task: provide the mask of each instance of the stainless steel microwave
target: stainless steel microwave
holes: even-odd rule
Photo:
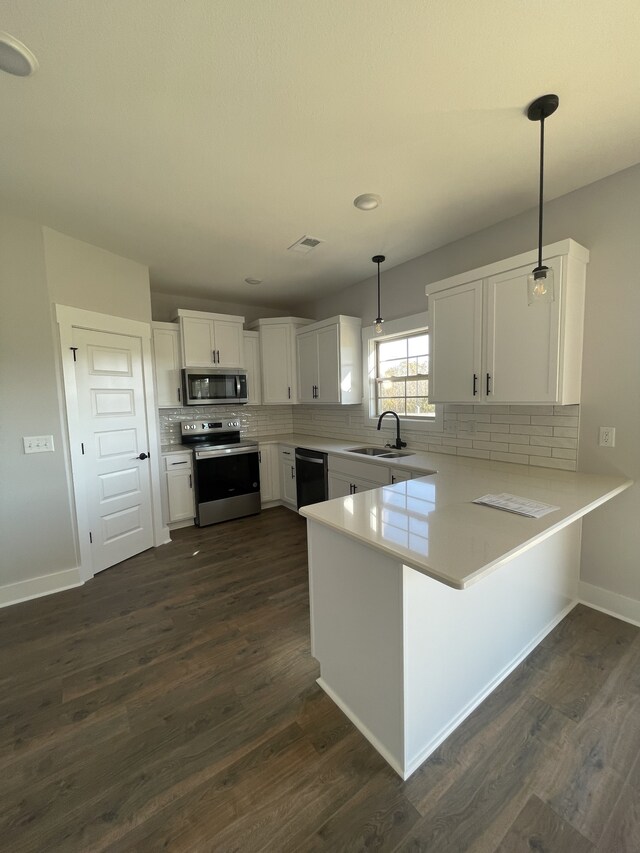
[[[240,404],[248,402],[247,372],[242,370],[208,369],[187,368],[182,370],[183,403],[190,406],[199,405]]]

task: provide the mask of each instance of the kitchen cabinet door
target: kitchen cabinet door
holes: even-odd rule
[[[181,324],[184,367],[206,367],[210,368],[215,366],[214,357],[215,343],[213,322],[207,318],[181,317]]]
[[[329,499],[349,496],[352,492],[352,484],[350,479],[346,476],[329,472],[328,477],[328,495]]]
[[[429,332],[430,348],[429,398],[431,402],[475,403],[481,399],[482,312],[483,284],[481,280],[437,292],[428,297],[430,324]]]
[[[319,381],[318,374],[318,339],[317,332],[304,332],[297,335],[298,396],[298,401],[302,403],[314,402],[316,398],[316,390]]]
[[[191,470],[181,470],[177,471],[168,471],[166,475],[167,479],[167,489],[169,516],[169,522],[175,522],[194,518],[195,516],[192,474]]]
[[[556,297],[553,301],[528,304],[527,281],[530,270],[529,266],[489,277],[486,281],[486,324],[484,382],[484,391],[487,401],[497,403],[549,403],[558,400],[559,338],[562,279],[561,258],[554,258],[546,263],[554,272]]]
[[[292,507],[297,508],[297,502],[295,460],[290,461],[285,459],[281,459],[280,467],[281,495],[281,499]]]
[[[278,452],[278,446],[273,444],[259,444],[259,451],[260,479],[260,490],[261,500],[262,504],[281,499],[280,498]]]
[[[316,332],[317,354],[317,360],[316,399],[324,403],[337,403],[341,402],[340,390],[339,325],[331,325],[320,329]]]
[[[247,372],[248,400],[248,405],[258,405],[262,402],[261,385],[259,344],[259,333],[248,331],[243,333],[244,357],[244,364]]]
[[[179,328],[176,324],[158,323],[153,325],[154,372],[156,381],[157,403],[159,408],[176,408],[181,406],[180,346],[180,339]]]
[[[260,328],[260,347],[262,378],[262,398],[264,404],[289,404],[296,401],[294,382],[293,345],[293,329],[289,324],[284,323],[264,326]]]
[[[214,367],[244,367],[243,329],[241,324],[234,321],[213,320],[213,341],[216,361]]]

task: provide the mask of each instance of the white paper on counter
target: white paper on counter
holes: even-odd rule
[[[497,494],[488,494],[480,497],[473,500],[473,503],[479,504],[534,518],[540,518],[547,514],[560,508],[559,506],[550,505],[537,501],[507,493],[501,493]]]

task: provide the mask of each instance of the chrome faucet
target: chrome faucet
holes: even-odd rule
[[[385,415],[393,415],[396,419],[397,434],[396,438],[395,445],[393,445],[396,449],[401,449],[402,447],[406,447],[406,442],[401,441],[400,432],[400,421],[399,417],[397,413],[391,410],[387,410],[382,413],[379,418],[377,426],[377,430],[380,430],[382,421]],[[387,444],[387,446],[392,446],[388,444]]]

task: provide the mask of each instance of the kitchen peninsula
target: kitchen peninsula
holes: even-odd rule
[[[626,478],[540,470],[502,463],[420,454],[420,462],[437,473],[300,509],[308,522],[312,654],[320,661],[320,685],[405,780],[462,721],[576,604],[580,559],[581,517],[632,485]],[[483,494],[505,492],[559,507],[541,518],[526,517],[471,503]]]

